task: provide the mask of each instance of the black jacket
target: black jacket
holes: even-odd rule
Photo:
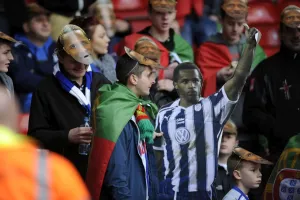
[[[218,200],[222,200],[225,195],[231,190],[234,185],[234,183],[232,177],[223,166],[218,165],[218,173],[215,182],[215,186]]]
[[[249,79],[249,87],[245,97],[243,117],[244,122],[249,129],[256,133],[264,135],[269,139],[270,145],[275,147],[280,151],[282,150],[290,137],[300,132],[300,128],[299,124],[300,118],[300,81],[299,77],[300,71],[300,54],[290,51],[283,45],[278,53],[261,62],[256,68]]]
[[[30,114],[28,135],[32,136],[38,140],[45,148],[58,153],[69,159],[77,168],[83,178],[85,178],[86,169],[87,169],[88,156],[82,156],[78,154],[78,144],[69,143],[68,134],[71,129],[78,127],[83,124],[83,122],[86,112],[75,97],[70,94],[63,89],[57,79],[53,75],[52,77],[47,78],[40,83],[36,91],[33,95]],[[92,106],[95,99],[98,88],[103,84],[110,83],[102,74],[97,73],[93,73],[93,77],[91,89],[91,98]]]

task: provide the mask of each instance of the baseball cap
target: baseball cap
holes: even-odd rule
[[[294,5],[290,5],[285,8],[284,9],[281,13],[281,22],[287,26],[291,28],[300,28],[300,8]]]
[[[222,8],[228,16],[232,17],[237,19],[244,18],[247,16],[248,10],[248,0],[224,0],[223,5],[222,3]]]
[[[122,56],[121,56],[117,62],[116,69],[116,73],[117,77],[120,82],[126,82],[124,81],[127,77],[134,69],[134,68],[138,66],[138,64],[151,67],[151,68],[158,69],[163,69],[163,67],[158,63],[148,58],[147,58],[133,50],[125,46],[125,51],[126,53]]]
[[[151,4],[152,8],[156,11],[165,13],[166,12],[174,11],[176,10],[176,6],[177,2],[176,0],[149,0],[149,4]]]

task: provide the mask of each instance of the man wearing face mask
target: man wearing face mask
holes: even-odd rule
[[[38,85],[37,89],[33,95],[30,113],[29,126],[28,134],[40,141],[44,148],[51,150],[64,156],[72,162],[80,173],[84,179],[88,161],[88,148],[85,153],[81,151],[82,144],[89,144],[91,141],[93,130],[88,123],[92,110],[93,102],[96,97],[96,93],[99,87],[103,84],[110,83],[102,74],[92,72],[90,64],[93,62],[92,55],[92,48],[91,43],[82,29],[74,25],[66,25],[61,32],[57,42],[57,48],[56,50],[59,61],[54,67],[53,75],[45,79]]]
[[[300,116],[300,82],[299,78],[300,68],[299,69],[300,61],[300,8],[291,4],[283,10],[281,14],[280,32],[281,42],[281,46],[280,51],[276,54],[260,63],[254,71],[249,79],[249,90],[246,94],[244,105],[243,119],[245,124],[251,129],[257,133],[265,135],[269,141],[270,152],[273,158],[273,161],[277,160],[282,151],[290,138],[300,132],[299,124]]]

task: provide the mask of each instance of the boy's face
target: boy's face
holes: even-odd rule
[[[163,33],[168,32],[172,24],[175,19],[176,15],[176,11],[163,12],[159,12],[153,9],[152,10],[150,14],[150,19],[152,23],[152,24],[159,32]]]
[[[238,43],[244,30],[243,22],[244,24],[246,21],[246,19],[235,19],[231,17],[226,15],[222,21],[222,23],[223,35],[228,42],[230,44],[234,44]]]
[[[231,155],[234,149],[238,142],[236,139],[236,135],[224,132],[222,138],[220,149],[220,154],[227,155]]]
[[[240,174],[240,178],[241,178],[240,182],[244,185],[245,188],[254,189],[254,188],[258,188],[260,184],[262,179],[262,175],[260,171],[261,167],[261,164],[259,164],[247,161],[243,161],[241,169],[239,170]]]
[[[145,69],[139,77],[137,76],[136,84],[136,88],[139,96],[146,96],[150,94],[150,90],[151,86],[155,83],[156,75],[156,71],[149,67],[145,67]]]

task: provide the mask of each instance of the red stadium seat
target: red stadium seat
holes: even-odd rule
[[[262,37],[260,41],[260,45],[264,47],[276,47],[280,46],[279,26],[279,25],[253,25],[262,32]]]
[[[204,4],[204,0],[192,0],[192,7],[193,7],[195,11],[198,16],[202,16],[203,14]]]
[[[117,11],[121,11],[136,10],[140,10],[145,8],[146,6],[146,1],[144,0],[112,0],[114,6],[114,10]]]
[[[270,2],[256,2],[258,3],[253,3],[249,4],[249,10],[248,17],[247,19],[249,24],[275,24],[279,23],[280,19],[280,14],[278,13],[278,9],[275,4],[274,4]]]
[[[29,119],[29,114],[20,114],[19,117],[19,133],[26,135],[28,131]]]
[[[192,4],[191,0],[178,0],[177,3],[176,7],[177,11],[177,18],[182,18],[190,14],[191,10]]]
[[[262,37],[259,43],[260,45],[264,50],[268,57],[274,54],[279,51],[280,45],[279,27],[279,25],[263,25],[259,24],[261,25],[252,25],[254,26],[261,31],[262,35]]]
[[[114,10],[117,18],[122,19],[130,20],[141,19],[146,19],[147,17],[147,1],[145,0],[113,0]]]
[[[300,7],[300,1],[298,0],[279,0],[278,2],[278,6],[279,12],[280,14],[282,10],[289,5],[295,5],[299,7]]]

